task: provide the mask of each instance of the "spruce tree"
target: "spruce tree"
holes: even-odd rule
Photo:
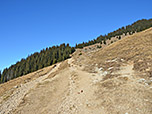
[[[106,45],[106,40],[104,40],[104,44]]]

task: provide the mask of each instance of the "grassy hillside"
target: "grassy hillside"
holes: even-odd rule
[[[41,50],[42,51],[38,53],[38,52],[35,53],[25,59],[23,59],[15,64],[16,65],[13,65],[7,69],[8,68],[4,69],[4,70],[1,76],[0,77],[0,82],[3,83],[20,76],[25,75],[32,72],[51,65],[64,60],[70,57],[70,53],[71,55],[75,50],[74,48],[69,46],[69,44],[65,45],[66,44],[62,44],[59,46],[55,46]]]
[[[94,54],[94,58],[96,58],[92,60],[92,64],[93,62],[97,63],[101,63],[101,64],[105,63],[105,61],[117,59],[119,60],[122,59],[127,62],[133,62],[133,69],[137,71],[145,73],[146,76],[151,77],[152,77],[152,28],[151,28],[137,34],[132,35],[125,38],[114,43],[99,51]]]
[[[92,45],[96,43],[102,43],[106,44],[106,40],[108,40],[112,38],[112,37],[116,37],[119,39],[121,39],[121,35],[124,34],[126,35],[129,34],[131,35],[137,32],[139,32],[149,28],[152,27],[152,19],[146,20],[147,19],[143,19],[138,21],[130,25],[120,28],[115,31],[111,32],[106,35],[103,36],[101,35],[97,38],[93,40],[87,42],[79,43],[81,44],[76,44],[76,47],[72,47],[68,45],[70,44],[64,45],[66,44],[62,44],[59,46],[55,46],[44,49],[31,55],[25,59],[20,59],[22,60],[13,65],[8,68],[4,69],[2,75],[0,72],[0,83],[3,83],[15,78],[32,72],[38,70],[42,68],[53,64],[64,60],[70,57],[68,56],[73,53],[75,50],[75,48],[82,48],[86,46]],[[106,56],[111,53],[110,52],[106,51],[102,55],[104,59],[105,54]],[[124,53],[128,53],[127,56],[129,56],[130,51],[134,51],[129,48],[128,52],[124,50],[123,54]],[[114,55],[119,56],[119,54],[117,51],[116,53],[112,53],[110,54]],[[143,47],[141,46],[134,50],[137,51],[138,49]],[[138,40],[136,38],[134,42]],[[128,45],[123,45],[123,47],[124,47]],[[125,43],[127,44],[127,40]],[[109,50],[113,50],[112,48]],[[117,49],[118,51],[119,49],[119,48]],[[122,55],[123,57],[125,56],[123,55]],[[122,54],[121,52],[120,55]],[[120,41],[119,43],[121,43]]]

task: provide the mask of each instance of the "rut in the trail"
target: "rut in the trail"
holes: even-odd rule
[[[76,65],[72,64],[72,59],[69,59],[69,63],[71,67],[69,69],[70,73],[71,72],[69,76],[69,92],[67,96],[65,96],[65,100],[63,101],[58,109],[58,113],[73,114],[82,114],[80,113],[89,114],[93,114],[95,111],[98,114],[99,112],[103,112],[102,111],[100,108],[96,107],[97,105],[97,101],[96,103],[94,92],[95,92],[95,88],[93,84],[92,76],[91,74],[84,71],[81,71],[79,67]]]

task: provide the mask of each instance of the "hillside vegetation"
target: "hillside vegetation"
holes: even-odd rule
[[[135,33],[135,32],[139,32],[149,28],[152,27],[152,19],[146,20],[148,19],[141,19],[143,20],[139,20],[130,25],[128,25],[124,27],[122,27],[112,32],[108,33],[109,34],[102,36],[104,35],[101,35],[95,39],[87,42],[79,43],[81,44],[76,44],[76,48],[83,48],[83,47],[98,43],[99,43],[103,44],[102,43],[106,44],[106,40],[109,40],[113,37],[118,37],[116,38],[121,39],[121,35],[128,35],[126,34],[131,35]]]
[[[6,82],[17,77],[30,73],[39,69],[43,68],[47,66],[49,66],[58,62],[65,60],[70,57],[70,53],[71,55],[75,50],[74,48],[69,46],[69,44],[65,45],[66,44],[62,44],[59,46],[55,46],[41,50],[41,52],[39,53],[37,52],[33,54],[25,59],[23,59],[19,62],[18,62],[14,65],[13,65],[7,69],[8,68],[4,69],[4,70],[0,78],[1,82],[1,83]]]
[[[152,19],[147,20],[145,19],[141,19],[143,20],[136,21],[136,22],[132,24],[118,29],[118,30],[111,32],[106,35],[101,35],[95,39],[87,42],[85,42],[78,44],[74,47],[69,46],[69,44],[65,45],[66,44],[62,44],[59,46],[55,46],[44,49],[29,56],[25,59],[23,59],[10,67],[3,70],[2,75],[0,71],[0,83],[3,83],[15,78],[32,72],[38,70],[42,68],[53,64],[64,60],[70,57],[68,56],[73,53],[75,50],[75,48],[82,48],[86,46],[92,45],[98,43],[102,43],[106,44],[106,40],[110,40],[112,37],[116,37],[119,39],[121,39],[121,35],[125,34],[125,35],[129,34],[130,35],[134,34],[135,32],[139,32],[151,27],[152,27]],[[101,48],[100,46],[99,48]]]
[[[72,114],[152,114],[152,71],[152,27],[146,30],[129,36],[126,36],[120,40],[114,43],[105,45],[103,48],[97,48],[96,45],[89,46],[82,49],[78,49],[72,54],[70,58],[62,62],[57,63],[54,65],[47,67],[26,75],[7,82],[0,85],[0,113],[5,114]]]
[[[151,28],[136,34],[132,35],[127,37],[112,44],[101,50],[100,50],[94,54],[94,58],[89,62],[94,63],[99,63],[104,64],[106,65],[105,61],[111,60],[115,60],[116,59],[121,61],[121,59],[124,61],[128,61],[132,62],[133,66],[133,69],[141,73],[143,73],[145,74],[141,76],[146,76],[144,77],[148,78],[152,77],[152,28]]]

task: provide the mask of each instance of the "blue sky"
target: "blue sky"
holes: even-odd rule
[[[152,5],[151,7],[152,1],[150,0],[0,0],[0,68],[1,70],[8,67],[12,64],[14,64],[22,58],[26,58],[27,56],[44,48],[49,47],[53,45],[58,45],[62,43],[70,43],[73,47],[77,43],[90,40],[95,38],[100,35],[103,34],[103,35],[114,30],[118,28],[132,23],[137,20],[145,18],[146,19],[152,18]]]

